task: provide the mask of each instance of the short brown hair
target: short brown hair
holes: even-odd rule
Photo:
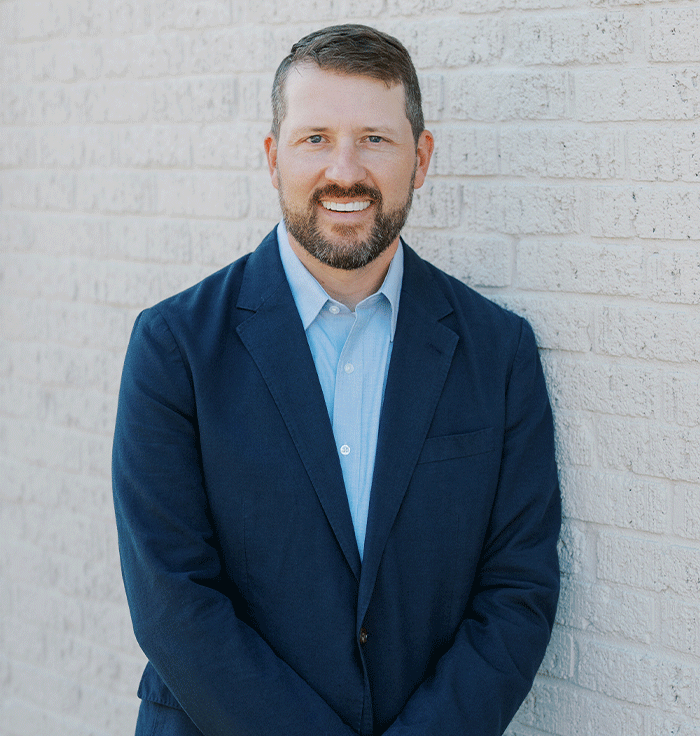
[[[273,118],[271,133],[276,140],[279,136],[280,125],[286,114],[284,87],[289,71],[293,66],[307,62],[314,63],[322,69],[344,74],[366,76],[383,81],[389,86],[400,82],[404,87],[406,114],[411,126],[416,145],[424,127],[421,94],[416,72],[408,51],[397,39],[368,26],[357,24],[344,24],[328,27],[311,33],[294,44],[289,55],[280,63],[274,78],[271,97]]]

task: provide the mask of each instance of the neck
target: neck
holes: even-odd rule
[[[288,233],[289,242],[293,250],[310,273],[314,276],[330,297],[343,304],[353,311],[362,300],[378,291],[386,276],[392,259],[396,252],[399,245],[399,237],[375,259],[365,266],[357,269],[348,270],[334,268],[323,263],[306,251],[296,240],[292,235]]]

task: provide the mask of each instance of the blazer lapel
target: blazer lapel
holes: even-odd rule
[[[381,416],[358,601],[358,627],[362,621],[367,609],[386,542],[411,478],[440,397],[458,339],[458,334],[438,321],[452,311],[452,307],[436,284],[425,263],[409,248],[405,246],[405,266],[398,318]]]
[[[255,362],[275,401],[338,542],[356,578],[360,578],[360,559],[332,429],[321,387],[299,315],[280,261],[276,237],[273,232],[249,258],[239,296],[238,308],[252,311],[251,316],[238,325],[237,332]]]

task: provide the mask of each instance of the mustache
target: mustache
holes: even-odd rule
[[[364,198],[369,199],[381,204],[382,198],[381,192],[378,189],[372,188],[360,183],[356,183],[347,189],[334,184],[327,185],[315,191],[312,197],[313,204],[319,204],[322,199],[331,197],[352,199],[357,198]]]

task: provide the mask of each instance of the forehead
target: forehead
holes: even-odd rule
[[[387,84],[385,81],[362,75],[351,75],[322,69],[314,64],[299,64],[289,70],[284,89],[286,113],[283,123],[288,127],[314,123],[322,127],[327,124],[343,121],[349,124],[355,122],[364,126],[373,124],[371,120],[396,126],[411,125],[406,117],[405,94],[402,83]]]

